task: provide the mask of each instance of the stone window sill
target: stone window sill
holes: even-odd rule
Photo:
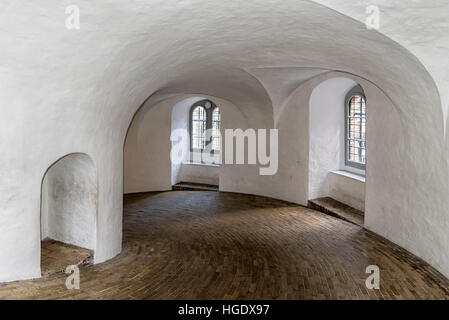
[[[198,166],[215,167],[220,167],[220,165],[219,164],[207,163],[196,162],[192,162],[186,161],[188,162],[183,162],[183,165],[194,165]]]
[[[357,180],[361,182],[365,183],[365,176],[353,173],[348,171],[342,170],[337,170],[335,171],[330,171],[333,173],[337,175],[343,176],[352,179]]]

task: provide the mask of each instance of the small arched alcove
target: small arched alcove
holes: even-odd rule
[[[41,201],[41,269],[43,275],[61,271],[69,265],[74,265],[91,260],[96,241],[96,224],[98,193],[96,168],[92,160],[88,155],[80,153],[73,153],[61,158],[49,167],[45,174],[42,182]]]

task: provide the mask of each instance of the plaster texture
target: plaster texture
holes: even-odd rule
[[[353,87],[357,85],[354,81],[348,78],[332,78],[321,83],[314,89],[310,97],[310,113],[309,126],[310,142],[309,165],[309,199],[319,198],[329,196],[329,172],[336,170],[343,169],[345,160],[345,144],[344,140],[345,134],[345,108],[344,104],[346,95]]]
[[[441,96],[441,107],[443,114],[441,121],[447,122],[449,103],[449,62],[447,58],[449,54],[449,23],[447,16],[449,5],[447,1],[443,0],[413,1],[369,0],[363,0],[350,2],[343,0],[314,0],[314,2],[319,3],[361,22],[365,23],[367,16],[367,7],[374,5],[378,7],[380,12],[380,27],[379,31],[406,48],[420,60],[432,76]]]
[[[203,165],[184,163],[181,168],[179,180],[183,182],[190,182],[204,184],[214,185],[219,186],[220,167],[208,165]]]
[[[181,101],[175,105],[173,107],[171,115],[171,132],[175,132],[177,130],[183,130],[186,132],[190,132],[189,128],[190,128],[189,120],[190,118],[190,111],[193,104],[204,99],[203,97],[192,97]],[[171,170],[172,181],[172,185],[176,184],[183,181],[190,181],[188,180],[182,180],[190,177],[181,176],[183,167],[183,163],[179,163],[179,164],[172,162]],[[184,156],[182,160],[184,163],[189,161],[188,157],[190,149],[190,145],[189,141],[172,141],[171,147],[174,148],[179,143],[181,143],[179,150],[182,150]],[[195,182],[194,180],[189,182]]]
[[[336,200],[360,211],[363,212],[365,211],[365,182],[362,180],[357,178],[351,177],[351,175],[344,172],[338,171],[329,172],[329,195],[331,198]]]

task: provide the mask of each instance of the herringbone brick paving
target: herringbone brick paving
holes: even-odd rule
[[[41,279],[17,282],[0,285],[0,298],[5,299],[233,299],[447,299],[449,295],[449,281],[427,264],[399,247],[355,225],[310,209],[284,202],[267,198],[240,194],[196,191],[176,191],[171,192],[140,194],[125,197],[123,251],[119,256],[105,263],[81,267],[81,290],[67,290],[65,286],[66,274],[52,274]],[[368,290],[365,285],[367,266],[373,264],[380,266],[380,290]]]

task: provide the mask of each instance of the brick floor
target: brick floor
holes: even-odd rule
[[[363,227],[364,223],[364,213],[347,205],[340,202],[329,197],[324,197],[311,200],[309,200],[308,205],[309,208],[326,213],[353,223],[359,226]]]
[[[41,242],[41,267],[42,275],[45,276],[60,272],[64,272],[69,265],[85,265],[92,262],[93,252],[90,250],[67,244],[52,240],[46,240]]]
[[[123,251],[119,256],[105,263],[81,267],[81,290],[67,290],[65,286],[66,274],[59,273],[35,280],[17,282],[0,285],[0,298],[7,299],[202,299],[447,299],[449,295],[449,281],[427,264],[399,247],[353,224],[313,210],[288,203],[262,197],[228,193],[191,191],[168,192],[133,195],[125,197]],[[367,266],[373,264],[380,266],[380,290],[367,290],[365,284]]]

